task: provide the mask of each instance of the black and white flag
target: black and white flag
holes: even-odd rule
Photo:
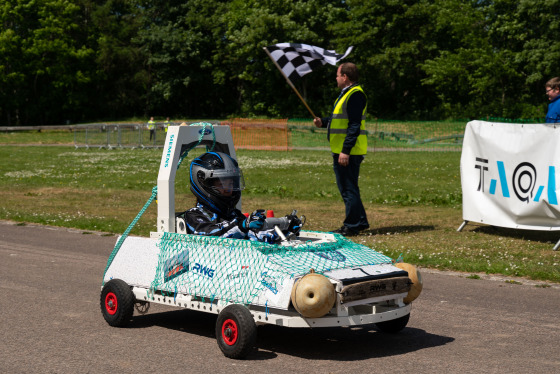
[[[353,47],[349,47],[344,54],[339,54],[332,50],[326,50],[322,48],[305,44],[293,43],[280,43],[275,45],[266,47],[271,57],[278,65],[287,78],[292,81],[296,80],[311,72],[315,68],[327,64],[335,65],[352,51]]]

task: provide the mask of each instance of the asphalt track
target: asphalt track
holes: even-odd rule
[[[0,373],[266,373],[560,373],[560,287],[540,288],[530,284],[511,284],[502,280],[471,279],[451,273],[424,272],[425,291],[414,304],[409,325],[401,333],[394,335],[379,332],[372,328],[293,329],[273,326],[258,327],[258,349],[244,361],[227,359],[220,352],[213,334],[216,317],[213,315],[156,305],[145,315],[136,315],[128,328],[111,328],[102,317],[99,305],[101,277],[116,238],[65,229],[31,225],[21,226],[0,220],[0,333]]]

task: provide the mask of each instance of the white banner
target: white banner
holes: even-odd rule
[[[538,230],[560,230],[560,126],[552,124],[526,124],[496,123],[481,121],[470,121],[466,127],[461,158],[461,179],[463,198],[463,220],[503,227]]]

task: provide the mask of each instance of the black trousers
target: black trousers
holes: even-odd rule
[[[333,167],[336,178],[337,185],[345,205],[346,217],[343,224],[353,231],[359,231],[369,227],[367,216],[361,198],[358,184],[360,165],[364,159],[364,155],[350,155],[348,166],[342,166],[338,164],[338,154],[333,154]]]

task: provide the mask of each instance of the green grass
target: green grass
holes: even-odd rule
[[[472,274],[468,276],[465,278],[470,279],[477,279],[475,280],[481,279],[479,275],[475,274]]]
[[[380,121],[368,121],[365,126],[368,131],[368,147],[375,149],[460,150],[462,138],[449,136],[462,136],[467,121],[434,121],[412,122]],[[87,140],[87,144],[94,147],[106,144],[108,139],[113,145],[118,143],[119,137],[115,127],[116,123],[110,123],[104,129],[100,127],[92,129],[79,128],[75,134],[70,130],[56,130],[0,132],[0,144],[74,144],[74,140],[79,144],[85,145]],[[326,139],[327,134],[326,129],[318,129],[313,126],[311,120],[289,121],[290,145],[294,148],[329,148]],[[129,146],[137,146],[142,142],[146,145],[150,143],[148,133],[142,126],[142,122],[128,122],[128,126],[121,132],[120,139],[121,144]],[[156,144],[162,146],[165,134],[158,130]],[[138,130],[138,125],[143,129],[141,136]]]
[[[560,234],[553,232],[525,231],[470,224],[460,233],[455,231],[462,221],[459,152],[371,152],[366,158],[361,171],[360,183],[362,196],[372,228],[352,240],[376,249],[394,258],[402,254],[406,261],[426,267],[476,273],[499,274],[560,282],[560,252],[551,251]],[[88,231],[123,232],[150,196],[152,188],[156,183],[161,153],[161,149],[76,149],[66,146],[34,147],[0,146],[0,199],[0,219],[79,228]],[[279,152],[238,150],[238,158],[245,175],[246,189],[243,195],[244,210],[248,212],[258,208],[273,209],[278,217],[296,209],[307,217],[306,230],[329,231],[340,226],[343,219],[344,209],[332,172],[330,151],[301,151]],[[176,177],[176,209],[181,210],[191,207],[194,203],[187,181],[187,168],[183,166]],[[146,235],[155,230],[156,210],[154,202],[132,232],[137,235]],[[194,150],[189,159],[203,151]]]
[[[411,122],[378,120],[365,122],[368,133],[368,147],[378,149],[395,149],[442,150],[460,150],[462,139],[467,121],[431,121]],[[313,126],[311,120],[289,121],[289,126],[291,133],[291,142],[293,147],[326,147],[326,129],[318,129]]]
[[[44,131],[31,130],[29,131],[24,131],[0,132],[0,144],[9,144],[11,145],[18,144],[74,144],[74,133],[70,130],[52,130]]]

